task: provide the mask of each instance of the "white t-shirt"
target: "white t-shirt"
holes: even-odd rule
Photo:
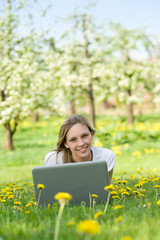
[[[112,150],[107,149],[105,148],[101,148],[93,146],[92,145],[91,151],[92,149],[93,157],[92,161],[106,160],[108,168],[108,172],[110,172],[113,168],[115,165],[115,156]],[[62,159],[63,153],[61,152],[58,153],[58,156],[56,161],[57,152],[55,151],[51,151],[53,152],[50,152],[45,156],[44,163],[45,166],[59,165],[63,164],[63,160]]]

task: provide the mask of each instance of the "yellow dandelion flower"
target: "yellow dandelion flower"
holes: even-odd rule
[[[120,188],[119,191],[121,193],[126,192],[126,189]]]
[[[113,151],[120,150],[122,147],[122,145],[115,145],[117,146],[113,146],[112,149]]]
[[[141,152],[140,151],[136,151],[132,153],[133,158],[134,157],[138,157],[141,158],[142,156],[141,157]]]
[[[145,195],[140,193],[139,196],[141,197],[145,197]]]
[[[140,195],[141,193],[138,191],[132,191],[132,193],[136,195]]]
[[[157,202],[157,205],[160,205],[160,198]]]
[[[131,175],[130,174],[130,179],[133,180],[135,180],[135,176]]]
[[[112,208],[116,209],[114,210],[121,209],[124,207],[122,205],[117,205]]]
[[[77,229],[79,232],[91,234],[98,234],[100,231],[100,227],[98,223],[94,220],[86,220],[79,222],[77,225]]]
[[[67,222],[66,226],[68,227],[74,225],[75,223],[75,221],[70,221],[68,222]]]
[[[139,184],[134,185],[135,187],[140,188],[142,185],[142,183],[137,183]]]
[[[58,200],[63,199],[68,200],[72,199],[72,196],[68,193],[62,192],[57,193],[54,197],[57,201]]]
[[[14,195],[10,195],[9,194],[8,199],[13,199],[14,197]]]
[[[93,194],[92,193],[92,198],[97,198],[98,196],[99,195]]]
[[[117,223],[121,221],[122,221],[122,216],[118,216],[115,220],[116,224]]]
[[[68,193],[62,192],[57,193],[54,197],[57,201],[58,199],[59,204],[63,203],[64,204],[68,202],[68,201],[72,199],[72,195],[71,195]]]
[[[103,143],[98,140],[95,140],[95,144],[94,145],[98,147],[102,147],[101,148],[103,147]]]
[[[160,177],[158,177],[154,179],[151,181],[155,182],[159,181]]]
[[[146,154],[150,154],[154,152],[154,149],[147,149],[147,148],[144,150]]]
[[[160,185],[154,185],[153,187],[157,189],[160,188]]]
[[[113,197],[113,195],[117,195],[119,194],[115,191],[111,191],[110,193]]]
[[[1,193],[5,193],[9,190],[6,189],[1,189]]]
[[[145,189],[141,189],[141,191],[145,192],[147,190]]]
[[[10,184],[9,183],[5,183],[5,186],[10,186]]]
[[[4,199],[0,199],[1,204],[2,203],[5,203],[7,201]]]
[[[124,146],[126,148],[130,145],[127,143],[125,143]]]
[[[44,189],[46,187],[42,184],[37,184],[37,188],[40,189]]]
[[[125,236],[120,239],[122,240],[132,240],[132,237],[130,236]]]
[[[12,183],[11,185],[10,183],[10,187],[13,187],[11,188],[16,187],[16,183]]]
[[[126,188],[128,191],[132,191],[132,189],[131,188],[127,186]]]
[[[115,155],[121,155],[123,153],[119,150],[114,150]]]
[[[120,199],[120,197],[116,195],[114,195],[113,194],[112,199]]]
[[[28,182],[24,182],[23,184],[24,186],[30,184]]]
[[[158,153],[160,153],[160,149],[156,149],[154,150]]]
[[[106,190],[114,190],[115,189],[113,185],[114,184],[111,184],[107,186],[103,189]]]
[[[100,211],[94,214],[94,218],[95,220],[99,218],[103,213],[104,212]]]
[[[25,120],[25,122],[24,120],[21,124],[21,126],[25,127],[29,126],[30,123],[29,122]]]
[[[139,184],[141,184],[141,186],[146,183],[147,183],[149,182],[145,180],[141,180],[140,182],[139,180]]]
[[[121,180],[119,180],[114,183],[116,184],[120,184],[124,181]]]
[[[124,185],[128,183],[128,181],[124,180],[120,181],[123,183],[121,184],[125,184]]]
[[[130,194],[131,193],[125,191],[120,194],[124,196],[129,196]]]
[[[31,206],[31,202],[30,202],[26,204],[26,208],[27,207]]]
[[[19,201],[15,201],[14,204],[16,205],[20,205],[23,204]]]
[[[30,211],[27,210],[23,212],[27,215],[30,214]]]
[[[139,173],[141,173],[142,169],[143,168],[138,168],[137,171]]]

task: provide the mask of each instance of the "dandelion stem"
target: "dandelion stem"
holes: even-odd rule
[[[93,210],[95,205],[95,200],[93,198]]]
[[[38,208],[41,195],[41,190],[40,188],[39,195],[37,204],[37,208]]]
[[[110,197],[110,193],[109,191],[108,196],[105,206],[104,210],[103,215],[105,214],[107,209]]]
[[[90,206],[90,209],[91,211],[92,201],[91,193],[89,193]]]
[[[65,204],[65,202],[62,202],[60,205],[59,211],[58,214],[56,221],[55,231],[54,234],[54,240],[58,240],[59,229],[60,223],[61,218],[62,214]]]
[[[158,191],[156,189],[156,201],[158,198]]]
[[[81,202],[81,205],[85,215],[87,216],[87,214],[85,208],[85,202]]]

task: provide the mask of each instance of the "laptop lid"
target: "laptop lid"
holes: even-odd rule
[[[66,192],[72,194],[72,199],[69,204],[80,204],[83,200],[88,205],[90,201],[89,194],[95,194],[99,196],[95,199],[97,203],[106,202],[108,196],[108,192],[104,190],[104,187],[109,184],[107,164],[106,161],[99,161],[95,162],[91,162],[69,163],[61,165],[49,166],[45,166],[33,167],[32,172],[33,178],[35,191],[36,201],[38,201],[40,189],[36,189],[38,184],[42,184],[46,187],[41,190],[41,194],[40,198],[39,205],[44,205],[52,204],[56,201],[53,197],[59,192]]]

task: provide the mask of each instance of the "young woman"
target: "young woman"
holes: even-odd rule
[[[57,144],[57,148],[53,151],[48,153],[45,158],[43,163],[47,166],[56,164],[59,165],[66,163],[80,162],[87,161],[95,161],[104,160],[107,162],[109,177],[109,181],[111,182],[113,171],[113,170],[115,163],[115,156],[113,152],[111,150],[103,148],[92,146],[92,142],[95,132],[95,131],[89,122],[84,116],[80,115],[71,115],[70,117],[66,119],[64,123],[62,125],[59,132],[59,136]]]

